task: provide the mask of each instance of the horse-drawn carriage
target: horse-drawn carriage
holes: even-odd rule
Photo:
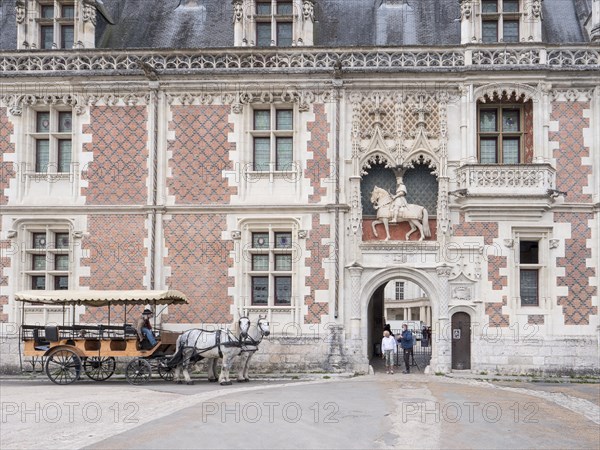
[[[157,330],[157,345],[151,346],[140,340],[137,332],[133,325],[127,323],[127,315],[132,307],[142,308],[146,305],[152,305],[154,310],[158,307],[173,304],[187,304],[187,298],[183,293],[174,290],[166,291],[79,291],[59,290],[57,291],[26,291],[17,293],[14,298],[18,301],[40,305],[51,305],[63,309],[63,324],[29,325],[22,320],[20,342],[23,346],[22,354],[35,360],[41,360],[45,373],[51,381],[57,384],[69,384],[78,380],[83,373],[92,380],[99,381],[107,380],[115,373],[117,358],[131,358],[125,369],[126,380],[132,384],[142,384],[148,382],[154,369],[164,379],[173,380],[174,368],[168,362],[175,349],[179,333]],[[95,325],[75,324],[75,308],[78,304],[94,308],[103,307],[107,308],[107,323]],[[111,310],[118,305],[122,306],[124,313],[123,322],[118,325],[111,324]],[[70,325],[66,325],[67,306],[71,308],[72,318]],[[156,331],[156,315],[154,327]]]
[[[241,317],[234,326],[237,331],[192,329],[181,333],[157,330],[155,317],[156,345],[148,345],[147,339],[140,341],[138,330],[126,322],[130,307],[152,305],[155,312],[158,306],[187,304],[187,297],[179,291],[76,291],[60,290],[56,291],[27,291],[16,293],[15,300],[27,303],[58,306],[63,309],[63,325],[28,325],[24,323],[24,307],[22,321],[20,342],[23,346],[22,355],[41,361],[49,380],[57,384],[69,384],[78,380],[84,372],[91,380],[104,381],[111,377],[116,369],[116,358],[130,358],[124,373],[128,382],[135,385],[144,384],[149,381],[154,370],[165,380],[177,379],[181,368],[187,384],[192,383],[188,371],[189,367],[201,359],[209,359],[208,371],[209,381],[217,381],[215,366],[217,359],[223,359],[219,381],[222,385],[230,384],[229,371],[236,357],[242,357],[237,381],[248,381],[248,366],[251,356],[256,352],[263,337],[269,335],[269,323],[261,316],[253,327],[248,317]],[[91,325],[75,324],[75,308],[80,305],[91,307],[107,307],[107,324]],[[111,308],[118,305],[123,306],[123,324],[111,325]],[[66,309],[70,305],[72,317],[70,326],[65,324]]]

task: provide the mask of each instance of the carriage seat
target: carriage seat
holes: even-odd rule
[[[46,327],[45,325],[45,338],[50,342],[58,342],[60,339],[59,329],[58,326],[47,325]]]
[[[41,329],[37,328],[32,329],[34,344],[34,349],[40,351],[46,351],[48,350],[50,346],[50,342],[44,338],[40,337],[39,330]]]

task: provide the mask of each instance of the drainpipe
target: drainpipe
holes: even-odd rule
[[[150,278],[149,282],[149,286],[152,291],[156,288],[156,263],[157,235],[160,236],[157,232],[157,209],[158,187],[158,129],[159,107],[159,81],[150,81],[149,85],[151,92],[153,111],[152,156],[153,160],[152,173],[151,213],[150,228],[151,235],[149,245]]]
[[[335,77],[333,81],[333,86],[335,90],[335,158],[334,162],[335,178],[335,218],[334,222],[335,230],[334,252],[335,268],[334,305],[334,318],[338,320],[339,314],[340,275],[340,235],[339,231],[340,221],[340,100],[343,83],[341,79],[341,70],[336,70]],[[341,62],[335,66],[341,69]]]

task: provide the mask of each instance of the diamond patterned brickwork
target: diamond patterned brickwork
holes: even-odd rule
[[[593,214],[571,213],[554,213],[554,223],[571,223],[571,239],[567,239],[565,243],[565,257],[556,258],[557,267],[564,267],[565,277],[557,277],[557,286],[568,286],[568,295],[564,297],[558,297],[558,305],[563,306],[564,321],[566,325],[589,325],[590,315],[598,315],[598,306],[592,306],[592,297],[597,295],[597,287],[590,285],[590,278],[596,277],[596,269],[587,266],[586,259],[591,258],[591,249],[586,246],[586,240],[591,238],[591,230],[587,222],[593,218]]]
[[[501,303],[485,303],[486,313],[489,317],[489,327],[509,327],[509,316],[502,314],[502,307],[507,305],[507,297],[503,295]]]
[[[223,170],[233,170],[233,165],[229,157],[230,151],[235,150],[235,144],[228,142],[228,134],[233,131],[233,125],[228,122],[229,106],[221,106],[205,105],[201,106],[172,106],[172,113],[173,118],[169,129],[174,130],[175,140],[169,144],[169,149],[172,153],[172,157],[169,162],[172,172],[172,177],[167,180],[168,188],[168,194],[174,196],[176,204],[229,204],[231,195],[237,194],[237,188],[228,186],[228,181],[223,175]]]
[[[145,227],[146,215],[137,215],[122,214],[118,215],[90,215],[88,219],[88,226],[89,236],[84,238],[81,244],[83,250],[89,251],[89,257],[81,259],[81,266],[90,268],[90,277],[80,277],[80,285],[99,290],[118,290],[145,289],[144,280],[146,273],[146,266],[147,250],[144,246],[144,241],[147,237],[147,231]],[[81,320],[88,323],[97,323],[107,320],[107,308],[90,308]],[[118,307],[111,307],[111,322],[118,323],[124,320],[122,308]]]
[[[553,157],[556,158],[556,189],[569,193],[567,198],[568,202],[592,202],[592,195],[582,193],[584,188],[588,186],[588,177],[592,172],[591,166],[583,164],[582,159],[590,156],[590,149],[584,146],[583,130],[590,127],[589,120],[583,116],[583,111],[591,106],[586,102],[555,102],[552,106],[551,121],[558,121],[558,132],[551,132],[549,137],[550,141],[556,141],[560,144],[554,151]]]
[[[234,286],[234,279],[228,275],[228,269],[234,265],[230,254],[233,249],[233,242],[222,240],[221,235],[226,226],[226,216],[221,214],[202,215],[178,214],[165,221],[164,228],[168,255],[165,259],[165,265],[171,268],[171,276],[166,280],[169,288],[180,290],[188,296],[189,304],[170,308],[168,321],[174,323],[229,323],[233,320],[230,310],[233,300],[227,289]]]
[[[308,131],[311,133],[311,139],[307,144],[308,151],[312,152],[312,159],[308,161],[305,176],[309,178],[314,192],[309,197],[309,203],[319,203],[327,193],[327,182],[331,180],[331,161],[328,157],[327,152],[329,145],[328,138],[330,130],[330,126],[325,113],[325,108],[323,104],[314,104],[314,110],[315,120],[307,124]]]
[[[460,214],[460,223],[454,226],[454,236],[468,236],[472,237],[483,236],[485,246],[493,246],[493,239],[498,237],[498,224],[494,222],[465,222],[464,214]],[[500,290],[507,285],[507,276],[500,276],[500,268],[507,268],[507,257],[493,254],[487,254],[486,258],[488,262],[488,279],[492,284],[492,290]]]
[[[322,244],[323,240],[333,243],[331,236],[331,229],[330,225],[324,225],[320,224],[319,214],[313,214],[312,221],[312,228],[310,232],[310,239],[307,243],[307,249],[311,251],[311,256],[305,259],[306,266],[310,268],[310,276],[306,277],[306,285],[310,287],[310,295],[305,297],[305,303],[308,307],[308,312],[305,316],[305,323],[321,323],[321,316],[329,313],[329,304],[326,302],[315,302],[316,290],[322,290],[327,291],[330,289],[328,280],[325,276],[325,271],[322,264],[334,264],[333,246]]]
[[[146,204],[147,198],[148,157],[147,142],[147,115],[145,106],[96,106],[91,108],[91,118],[90,125],[84,127],[83,133],[91,134],[93,142],[84,144],[84,152],[93,152],[93,160],[83,171],[82,177],[87,180],[89,184],[87,188],[82,189],[82,195],[86,196],[87,204],[107,205],[138,204]]]
[[[9,180],[16,175],[13,164],[14,163],[5,161],[4,156],[6,154],[15,152],[14,145],[10,142],[10,138],[13,132],[13,124],[9,121],[6,108],[0,108],[0,150],[1,154],[0,165],[0,205],[4,205],[8,203],[8,198],[5,194],[5,189],[9,188]]]
[[[537,325],[544,325],[545,321],[545,316],[540,314],[541,315],[528,315],[528,324]]]

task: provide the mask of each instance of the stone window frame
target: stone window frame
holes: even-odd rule
[[[245,123],[247,139],[247,160],[249,163],[247,166],[248,179],[259,178],[266,176],[270,177],[272,182],[275,178],[294,179],[297,177],[299,143],[298,142],[298,132],[300,128],[300,113],[297,104],[287,103],[270,103],[266,104],[257,104],[245,109],[247,111]],[[278,170],[277,165],[277,154],[276,143],[278,137],[292,137],[292,154],[290,167],[286,169]],[[270,137],[270,154],[268,170],[257,170],[255,163],[255,138]],[[276,121],[276,114],[278,110],[288,110],[292,111],[292,130],[277,130],[275,125]],[[270,110],[271,130],[255,130],[254,119],[255,121],[255,111]]]
[[[525,135],[527,127],[525,121],[525,103],[482,103],[478,102],[477,107],[477,160],[482,164],[523,164],[525,160]],[[504,162],[503,142],[505,137],[512,139],[517,138],[519,143],[518,162],[508,163]],[[502,119],[504,110],[517,110],[519,113],[519,131],[510,131],[504,132],[502,124]],[[496,162],[482,162],[481,153],[481,143],[482,139],[496,139]],[[482,110],[496,110],[496,121],[497,129],[493,132],[489,132],[481,131],[481,114]]]
[[[24,290],[34,290],[34,277],[45,277],[45,290],[55,290],[58,286],[56,285],[57,277],[67,277],[67,289],[75,289],[75,242],[72,224],[68,221],[50,221],[26,220],[19,225],[20,263],[19,269],[20,277],[20,288]],[[68,256],[68,265],[67,269],[55,267],[57,256]],[[58,235],[66,235],[68,239],[67,246],[57,245]],[[45,233],[44,241],[36,247],[34,237]],[[34,266],[41,261],[45,263],[38,267]]]
[[[31,177],[38,179],[43,178],[54,179],[72,179],[74,172],[74,166],[76,162],[76,143],[75,136],[76,124],[75,120],[76,115],[71,106],[65,104],[48,106],[36,105],[28,108],[24,115],[25,122],[24,127],[26,138],[25,166],[27,169],[26,174]],[[49,140],[49,152],[48,165],[46,171],[38,171],[37,148],[37,143],[45,139]],[[61,170],[59,158],[59,141],[71,141],[71,152],[68,171]],[[50,116],[49,132],[41,132],[37,129],[38,121],[38,114],[48,112]],[[71,113],[71,130],[64,132],[59,131],[59,119],[61,113]]]
[[[529,311],[527,312],[549,309],[553,303],[549,296],[551,291],[550,287],[552,278],[550,262],[550,241],[552,232],[550,228],[538,227],[514,227],[512,230],[512,238],[509,242],[512,246],[508,263],[512,268],[509,275],[509,281],[511,297],[515,299],[515,306],[519,309]],[[521,270],[537,270],[538,274],[538,301],[535,305],[522,303],[520,282]],[[520,259],[520,241],[538,241],[538,264],[521,264]]]
[[[242,252],[241,265],[241,280],[242,308],[246,308],[266,310],[279,310],[291,312],[298,309],[300,300],[300,287],[298,283],[301,266],[301,258],[302,250],[300,246],[298,234],[299,226],[296,220],[292,219],[269,220],[269,219],[258,219],[243,220],[243,230],[240,235]],[[267,304],[253,302],[252,277],[269,276]],[[276,303],[274,294],[275,284],[275,277],[291,277],[290,303]],[[275,255],[291,255],[291,270],[275,270]],[[291,238],[290,248],[276,249],[274,238],[276,233],[289,233]],[[260,248],[253,248],[253,236],[257,233],[269,233],[269,247],[264,249]],[[253,270],[253,255],[265,255],[269,257],[268,270]]]
[[[49,50],[54,49],[68,50],[73,48],[76,42],[75,37],[75,25],[76,7],[75,0],[36,0],[36,30],[37,36],[33,40],[39,49]],[[42,37],[42,27],[52,27],[53,31],[53,45],[49,48],[43,46]],[[70,47],[64,47],[63,36],[62,32],[66,27],[71,27],[72,31],[73,42]],[[44,18],[42,13],[43,7],[53,6],[53,18]],[[63,7],[73,7],[73,16],[68,18],[62,17],[63,13]]]

